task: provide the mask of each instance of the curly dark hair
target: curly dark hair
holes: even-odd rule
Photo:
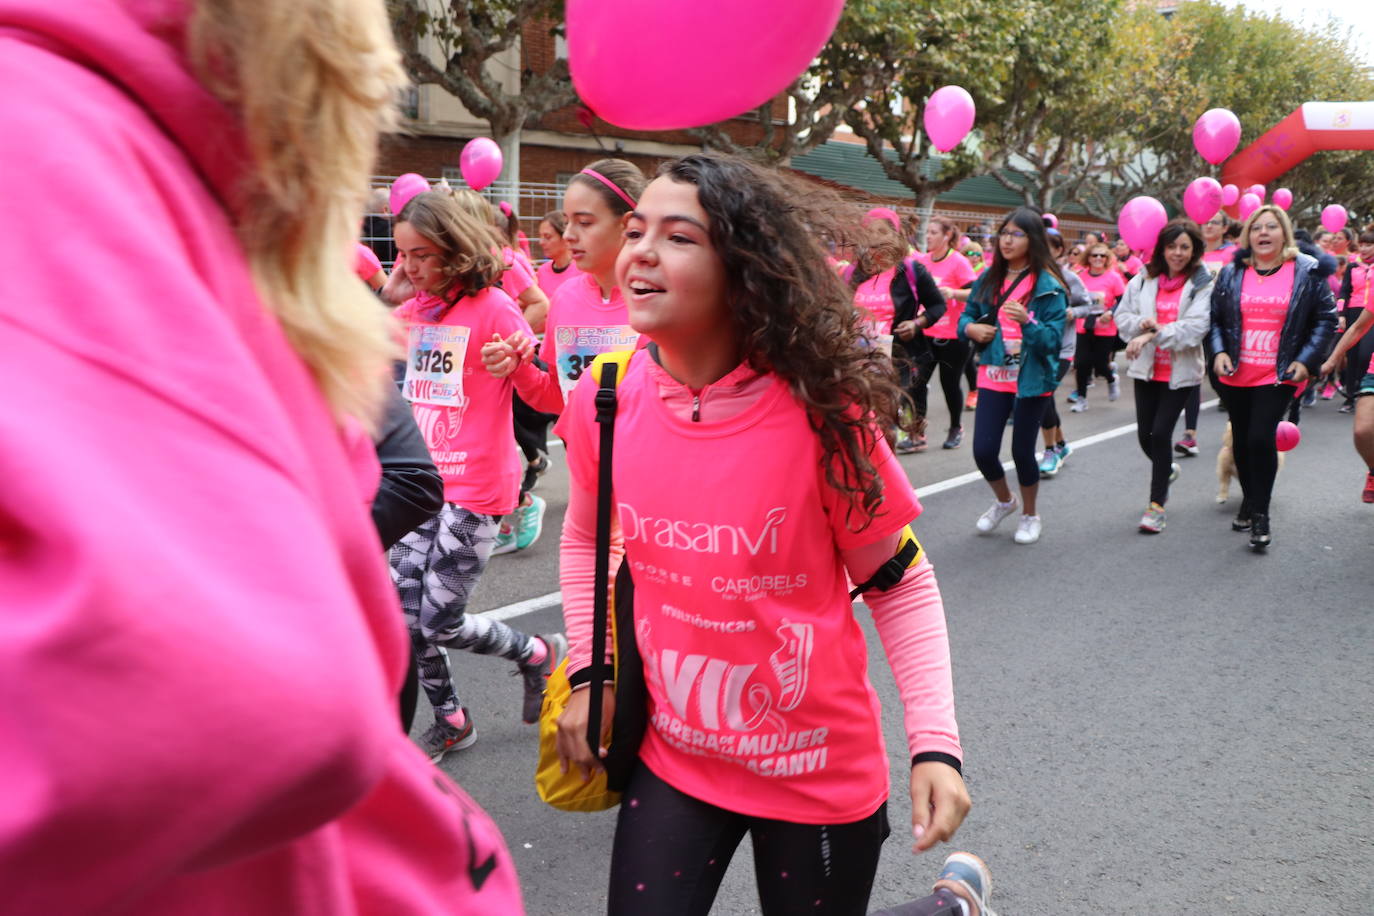
[[[774,373],[788,384],[820,438],[827,482],[849,498],[849,516],[860,515],[857,531],[869,525],[883,499],[883,480],[869,457],[878,435],[899,425],[899,409],[905,399],[889,359],[862,339],[849,289],[827,262],[820,238],[844,238],[846,226],[857,225],[857,213],[830,192],[786,177],[735,156],[705,152],[662,163],[657,176],[696,186],[700,204],[709,217],[711,242],[724,267],[727,298],[744,358],[755,371]]]

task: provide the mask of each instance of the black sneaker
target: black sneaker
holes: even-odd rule
[[[1269,515],[1261,513],[1253,513],[1250,532],[1250,547],[1257,552],[1267,549],[1271,542]]]
[[[436,720],[435,724],[423,734],[418,743],[423,752],[429,756],[432,762],[438,763],[449,751],[462,750],[473,745],[476,741],[475,726],[471,715],[465,707],[461,710],[465,720],[462,729],[456,728],[448,718]]]
[[[1237,515],[1232,521],[1231,526],[1233,531],[1242,532],[1250,530],[1252,526],[1252,515],[1247,502],[1243,500]]]
[[[547,647],[546,658],[539,664],[519,665],[517,670],[523,681],[522,720],[529,725],[539,721],[544,692],[549,674],[555,669],[567,652],[568,646],[566,638],[561,632],[550,635],[540,635],[536,637],[544,642]]]
[[[942,445],[942,449],[956,449],[962,444],[963,432],[962,426],[950,430],[948,437]]]

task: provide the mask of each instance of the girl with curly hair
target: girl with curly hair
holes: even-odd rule
[[[618,390],[613,517],[635,585],[635,629],[647,681],[650,719],[619,815],[612,859],[608,912],[707,913],[738,842],[751,834],[764,912],[864,913],[887,824],[888,770],[878,700],[867,677],[865,643],[847,591],[846,576],[863,583],[897,554],[903,533],[922,509],[881,430],[897,426],[901,393],[888,360],[861,338],[846,286],[827,264],[816,232],[836,218],[834,203],[737,158],[703,153],[665,163],[629,215],[616,273],[632,326],[651,341],[631,357]],[[942,599],[930,563],[918,552],[896,563],[891,587],[866,596],[904,704],[915,851],[952,837],[971,804],[963,784]],[[560,571],[574,685],[590,664],[598,437],[595,416],[596,378],[574,388],[557,431],[567,442],[571,480]],[[559,755],[588,774],[601,764],[586,745],[589,687],[575,690],[559,722]]]

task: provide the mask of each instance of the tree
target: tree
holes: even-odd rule
[[[512,187],[519,184],[519,134],[527,122],[576,101],[566,59],[557,59],[550,68],[537,73],[521,66],[518,91],[509,91],[492,65],[514,46],[524,27],[536,28],[542,22],[555,31],[562,29],[563,3],[559,0],[438,0],[386,0],[393,29],[407,71],[415,84],[432,84],[457,97],[472,114],[489,122],[492,137],[502,148],[504,159],[502,179]],[[434,41],[439,53],[439,63],[430,56],[424,44]]]

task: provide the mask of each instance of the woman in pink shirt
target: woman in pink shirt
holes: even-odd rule
[[[1113,266],[1122,276],[1124,280],[1129,280],[1138,274],[1144,269],[1144,265],[1140,258],[1123,239],[1118,239],[1114,245],[1112,251],[1116,260]]]
[[[471,715],[458,699],[450,674],[446,646],[515,661],[524,685],[523,721],[537,721],[545,676],[557,660],[562,637],[532,637],[485,616],[465,614],[466,604],[496,544],[500,517],[516,508],[521,472],[519,457],[511,446],[512,388],[509,380],[496,379],[481,369],[480,348],[485,341],[529,330],[513,301],[496,284],[507,268],[488,248],[486,227],[472,218],[447,194],[431,191],[415,196],[396,217],[395,238],[416,296],[395,311],[407,335],[406,374],[402,388],[443,480],[445,504],[439,515],[404,537],[391,551],[391,565],[417,656],[421,683],[433,707],[435,723],[420,740],[422,748],[435,762],[448,752],[469,747],[476,739]]]
[[[3,0],[0,4],[0,84],[17,90],[0,93],[0,210],[25,224],[9,245],[24,262],[48,267],[8,273],[0,300],[0,468],[0,774],[0,885],[5,913],[269,914],[518,913],[523,909],[511,859],[493,822],[397,729],[396,705],[408,641],[369,511],[380,471],[366,428],[378,414],[390,364],[389,317],[353,273],[351,245],[378,142],[404,80],[381,3],[216,3],[192,0]],[[56,271],[46,254],[59,242],[82,267]],[[112,177],[86,186],[77,174]]]
[[[896,425],[901,393],[887,361],[861,339],[848,293],[815,240],[815,230],[833,220],[837,202],[737,158],[703,153],[665,164],[631,213],[617,270],[633,326],[652,342],[635,353],[619,386],[612,501],[635,588],[635,630],[648,684],[650,722],[619,814],[611,866],[608,912],[705,914],[739,842],[750,834],[764,912],[864,913],[887,823],[888,770],[878,702],[866,675],[867,651],[849,598],[847,577],[862,583],[895,554],[903,530],[921,511],[912,489],[879,429]],[[951,836],[970,805],[962,780],[942,604],[931,566],[913,559],[890,589],[865,594],[904,700],[914,845],[922,851]],[[572,478],[561,565],[565,615],[572,638],[570,678],[584,683],[590,656],[597,458],[596,379],[582,379],[560,421]],[[589,770],[599,764],[587,746],[587,688],[575,690],[559,724],[559,751],[569,764]]]
[[[937,363],[940,383],[950,417],[949,431],[942,447],[948,449],[960,447],[963,439],[962,415],[966,405],[962,382],[965,370],[970,361],[970,347],[957,333],[959,318],[978,273],[963,253],[952,248],[957,231],[953,221],[943,217],[932,217],[926,231],[926,253],[917,256],[936,280],[947,307],[945,315],[925,332]]]
[[[1335,301],[1319,261],[1298,251],[1287,213],[1275,205],[1263,205],[1245,222],[1236,259],[1222,270],[1216,281],[1211,299],[1211,326],[1207,348],[1233,431],[1233,450],[1244,497],[1232,526],[1235,531],[1249,531],[1251,548],[1264,551],[1271,543],[1270,500],[1277,469],[1276,428],[1294,398],[1319,368],[1332,344],[1336,322]]]
[[[1087,250],[1087,268],[1078,275],[1088,293],[1097,301],[1100,311],[1086,318],[1076,319],[1078,336],[1075,358],[1075,389],[1068,398],[1073,413],[1088,410],[1087,387],[1094,374],[1108,381],[1108,400],[1116,401],[1121,390],[1112,357],[1118,336],[1112,313],[1114,306],[1125,290],[1125,283],[1116,267],[1115,256],[1105,243],[1097,243]]]
[[[566,217],[560,209],[546,214],[539,224],[538,235],[542,252],[547,260],[540,264],[536,272],[536,280],[549,299],[551,304],[558,287],[582,272],[573,261],[570,250],[563,236],[567,223]]]

